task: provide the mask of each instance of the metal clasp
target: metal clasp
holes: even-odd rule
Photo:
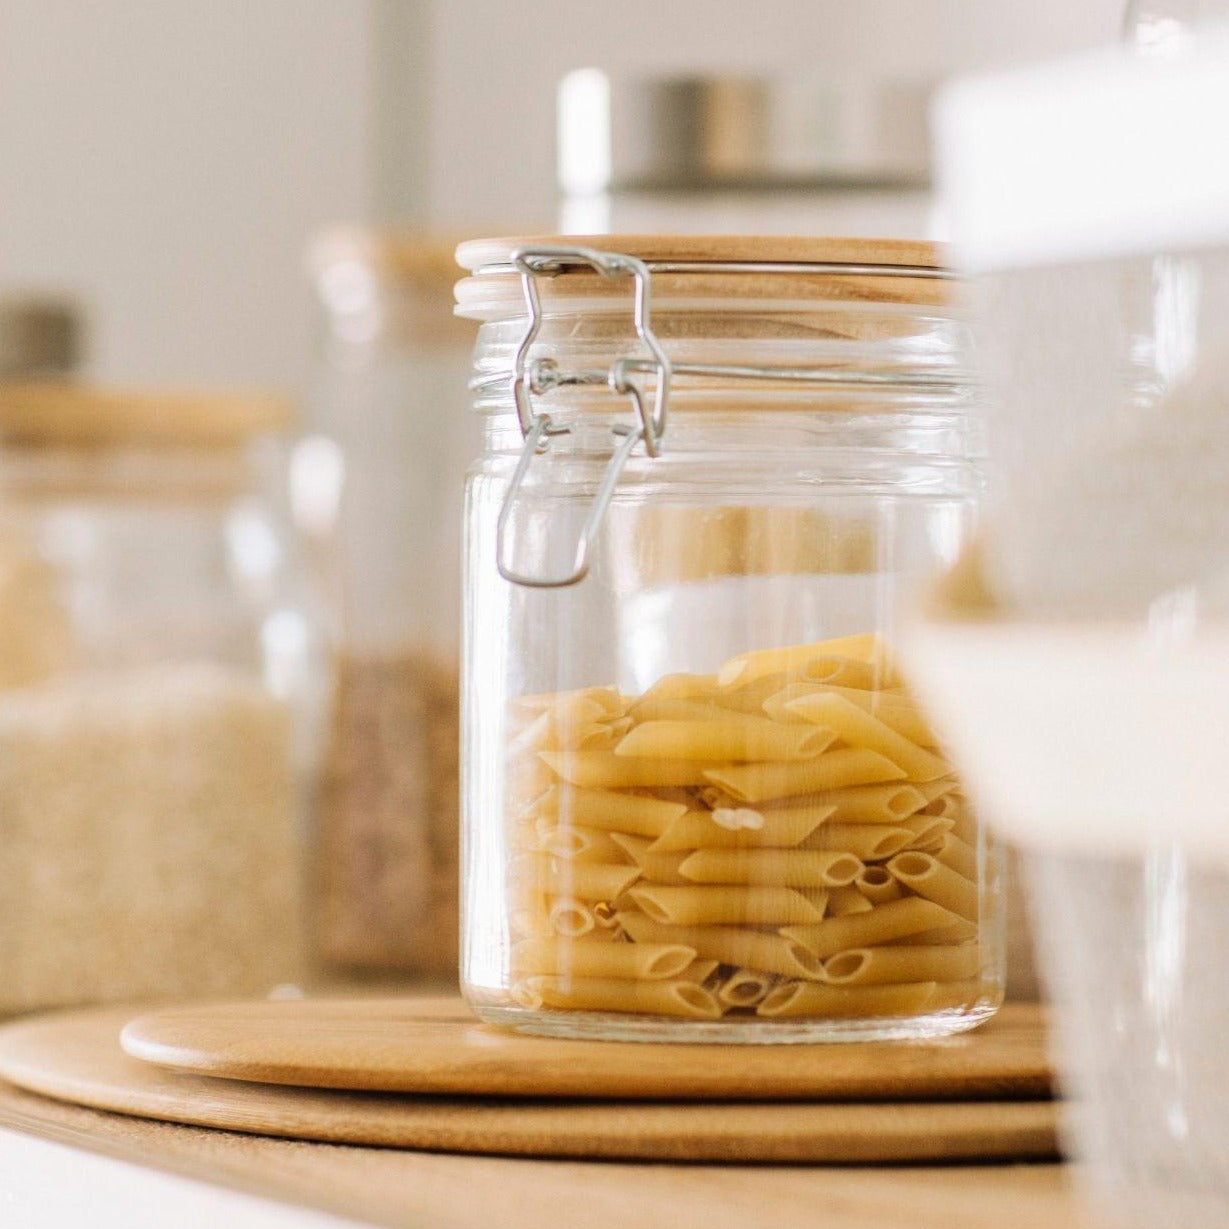
[[[581,581],[588,572],[591,549],[623,469],[636,445],[643,440],[648,457],[659,457],[666,424],[672,365],[651,326],[651,275],[647,266],[637,258],[580,247],[553,246],[517,249],[512,256],[512,265],[519,274],[530,321],[516,352],[510,385],[525,443],[497,520],[496,563],[502,577],[512,583],[539,588],[565,587]],[[571,428],[554,425],[548,414],[534,412],[531,395],[566,383],[589,382],[571,379],[546,360],[529,363],[529,352],[542,326],[542,308],[536,280],[576,266],[589,266],[605,277],[631,276],[634,281],[633,322],[638,339],[651,355],[649,362],[624,358],[613,363],[604,381],[612,393],[629,397],[636,408],[638,425],[616,424],[611,432],[621,440],[615,448],[581,529],[570,573],[560,576],[535,576],[518,572],[507,562],[506,533],[514,499],[524,484],[534,457],[548,450],[551,436],[568,434]],[[651,408],[645,390],[632,377],[632,372],[647,368],[655,373],[656,385]]]

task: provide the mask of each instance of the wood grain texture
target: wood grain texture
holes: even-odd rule
[[[1045,1046],[1042,1012],[1034,1005],[1009,1005],[979,1030],[933,1041],[766,1046],[666,1045],[530,1037],[477,1023],[459,998],[329,999],[236,1003],[163,1008],[135,1018],[122,1030],[122,1045],[132,1057],[193,1073],[268,1083],[323,1088],[458,1095],[760,1100],[829,1100],[1024,1099],[1050,1096],[1053,1080]]]
[[[296,1139],[466,1153],[645,1160],[840,1163],[985,1159],[1053,1159],[1057,1154],[1055,1104],[1049,1101],[876,1104],[591,1102],[573,1100],[448,1098],[279,1087],[172,1072],[128,1057],[116,1041],[128,1013],[110,1008],[56,1014],[0,1029],[0,1076],[29,1091],[97,1109],[178,1123]]]
[[[1078,1167],[1052,1164],[876,1167],[861,1168],[563,1161],[467,1156],[291,1141],[153,1122],[64,1104],[0,1083],[0,1126],[183,1176],[338,1214],[384,1229],[469,1229],[482,1224],[505,1229],[634,1225],[639,1229],[764,1229],[817,1224],[833,1229],[1108,1229],[1075,1189]]]

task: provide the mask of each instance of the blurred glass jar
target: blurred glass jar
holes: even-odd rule
[[[305,798],[309,797],[325,685],[323,644],[284,497],[289,407],[274,399],[99,391],[65,384],[0,386],[0,832],[5,850],[0,878],[0,1012],[78,1002],[171,995],[261,992],[303,974],[301,892]]]
[[[782,75],[642,76],[586,68],[567,73],[557,91],[557,182],[561,193],[560,228],[564,234],[748,234],[880,236],[926,239],[938,238],[929,189],[929,141],[926,118],[932,84],[922,81]]]
[[[1229,844],[1223,819],[1229,648],[1229,173],[1207,149],[1205,124],[1229,110],[1229,28],[1153,42],[1154,56],[1129,47],[952,86],[937,109],[939,168],[958,260],[974,279],[978,348],[986,374],[991,487],[979,548],[940,593],[939,615],[919,631],[915,664],[986,820],[1027,847],[1041,968],[1053,998],[1071,1151],[1083,1158],[1095,1198],[1130,1226],[1214,1226],[1229,1222],[1229,1071],[1224,1060],[1224,1025],[1229,1016]],[[1196,6],[1156,4],[1141,9],[1195,14]]]
[[[960,324],[931,246],[887,241],[630,239],[624,235],[574,247],[561,240],[464,243],[458,260],[474,274],[456,288],[462,311],[482,321],[474,377],[487,446],[471,474],[467,504],[464,816],[463,991],[481,1018],[532,1032],[612,1038],[754,1042],[931,1036],[970,1027],[994,1012],[1003,993],[1001,914],[995,861],[899,675],[892,650],[899,593],[920,576],[955,557],[971,525],[979,486]]]
[[[322,469],[338,472],[338,502],[328,510],[326,530],[338,688],[319,818],[317,943],[325,961],[337,967],[453,975],[457,964],[457,841],[458,652],[460,597],[460,511],[465,469],[481,437],[465,392],[474,327],[452,315],[453,245],[433,237],[341,230],[321,235],[310,256],[321,313],[320,363],[310,402]]]

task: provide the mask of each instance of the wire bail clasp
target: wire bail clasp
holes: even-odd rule
[[[636,445],[643,440],[648,457],[659,457],[666,425],[672,365],[651,326],[651,273],[643,261],[627,255],[571,246],[522,247],[513,253],[510,261],[519,275],[530,320],[514,357],[511,390],[525,444],[501,507],[497,524],[496,563],[501,576],[512,583],[535,588],[565,587],[579,582],[587,575],[592,546],[622,471]],[[611,366],[604,381],[613,394],[630,397],[637,411],[637,425],[616,424],[611,431],[620,440],[612,455],[583,524],[569,574],[558,576],[536,576],[516,571],[507,561],[506,538],[513,502],[525,481],[534,457],[548,450],[551,437],[570,433],[571,428],[554,424],[548,414],[535,412],[531,398],[536,393],[572,383],[589,383],[587,379],[570,377],[549,360],[529,361],[529,353],[542,325],[542,310],[537,278],[555,275],[576,266],[589,266],[604,277],[632,276],[634,284],[633,323],[639,341],[649,352],[651,361],[618,359]],[[644,388],[632,378],[633,365],[638,372],[648,367],[657,377],[651,406]]]

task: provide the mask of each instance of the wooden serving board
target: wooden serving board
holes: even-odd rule
[[[458,1095],[694,1100],[1007,1100],[1049,1097],[1053,1081],[1046,1050],[1042,1011],[1034,1004],[1009,1005],[981,1029],[934,1041],[761,1046],[630,1043],[531,1037],[478,1023],[459,998],[268,1001],[165,1008],[135,1018],[122,1030],[122,1046],[132,1057],[196,1074],[302,1087]]]
[[[118,1034],[130,1012],[107,1007],[41,1017],[0,1028],[0,1076],[24,1090],[74,1104],[142,1118],[293,1139],[464,1153],[635,1160],[807,1163],[835,1163],[1055,1158],[1057,1106],[1050,1101],[891,1104],[620,1102],[447,1098],[280,1087],[173,1072],[129,1057],[118,1047]]]

